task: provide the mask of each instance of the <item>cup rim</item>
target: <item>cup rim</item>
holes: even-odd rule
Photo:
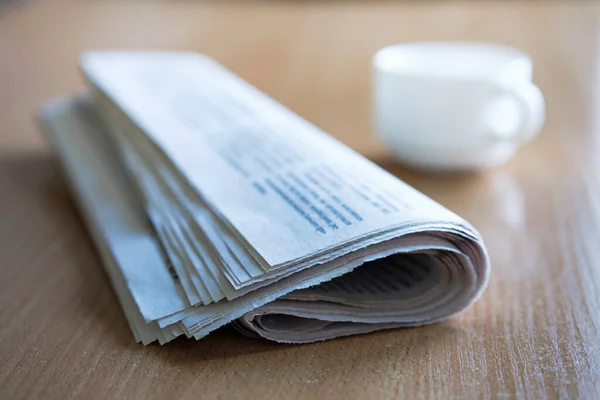
[[[480,49],[494,52],[498,54],[500,52],[512,57],[512,62],[519,60],[525,60],[530,64],[532,64],[531,56],[524,51],[516,47],[500,43],[481,41],[415,41],[413,42],[401,42],[385,46],[377,50],[372,57],[372,67],[378,71],[410,75],[420,75],[413,71],[409,71],[402,68],[391,68],[384,65],[383,59],[393,52],[404,51],[408,52],[417,48],[429,48],[434,47],[443,48],[458,47],[472,49]]]

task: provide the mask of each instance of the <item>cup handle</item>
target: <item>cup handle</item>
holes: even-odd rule
[[[541,129],[545,119],[545,103],[543,95],[539,87],[529,81],[523,81],[518,83],[496,83],[494,88],[497,97],[504,96],[511,98],[521,109],[519,125],[512,134],[508,134],[491,129],[491,135],[494,139],[501,140],[513,140],[517,139],[521,142],[527,142],[533,139]]]

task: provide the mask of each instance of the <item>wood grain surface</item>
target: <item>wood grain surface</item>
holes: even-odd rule
[[[556,1],[521,2],[356,1],[168,2],[25,2],[0,14],[0,399],[35,398],[300,398],[323,399],[374,398],[600,398],[600,97],[600,2]],[[156,48],[196,50],[209,54],[264,91],[470,221],[485,235],[493,263],[492,282],[481,300],[458,317],[435,326],[389,331],[302,346],[284,345],[245,338],[225,328],[200,341],[178,340],[164,347],[136,345],[88,235],[74,207],[51,150],[33,118],[40,101],[84,89],[77,68],[78,53],[87,48]],[[548,116],[541,137],[527,146],[506,166],[472,176],[424,176],[394,164],[369,127],[370,58],[377,48],[394,42],[437,39],[491,40],[517,46],[533,55],[536,81],[546,95]]]

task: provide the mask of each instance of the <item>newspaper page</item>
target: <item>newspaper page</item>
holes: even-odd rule
[[[278,341],[298,343],[403,326],[421,325],[442,320],[469,306],[482,292],[489,276],[489,262],[481,237],[467,222],[362,157],[229,72],[213,60],[199,54],[172,52],[97,52],[84,54],[81,65],[94,98],[77,98],[48,104],[43,118],[92,233],[137,339],[145,343],[154,340],[164,343],[180,335],[201,338],[230,321],[244,333]],[[129,244],[143,242],[149,257],[138,257],[140,250]]]

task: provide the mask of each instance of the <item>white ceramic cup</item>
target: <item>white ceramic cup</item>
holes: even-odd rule
[[[532,60],[528,55],[514,48],[496,44],[461,42],[423,42],[392,45],[378,51],[373,60],[373,113],[375,129],[400,161],[418,168],[452,170],[466,170],[483,168],[504,163],[513,155],[520,145],[534,138],[542,127],[545,116],[545,106],[542,92],[532,81]]]

